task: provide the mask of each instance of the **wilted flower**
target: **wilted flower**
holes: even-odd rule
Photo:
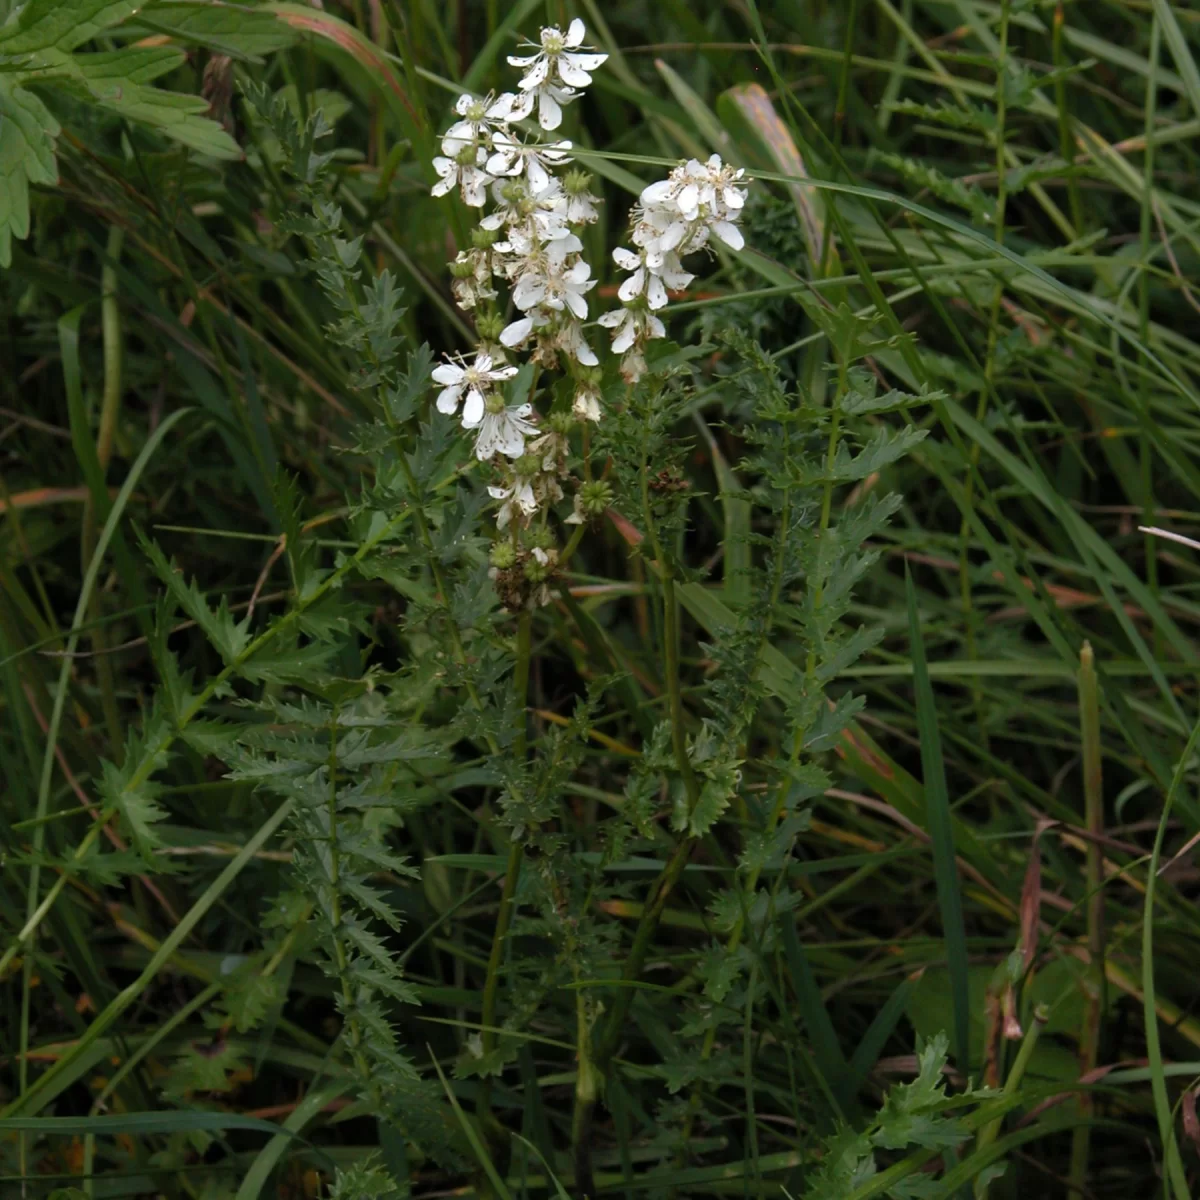
[[[487,185],[492,182],[492,177],[483,169],[487,159],[487,151],[481,146],[464,145],[455,157],[435,157],[433,161],[434,168],[440,178],[431,189],[431,194],[436,197],[446,196],[455,186],[459,186],[464,203],[472,207],[482,207],[486,200]]]
[[[475,428],[477,432],[475,455],[481,461],[488,461],[499,453],[511,459],[519,458],[525,451],[525,437],[537,434],[538,428],[529,418],[534,411],[529,403],[513,406],[506,405],[502,397],[494,394],[486,398],[480,418],[469,423],[464,412],[463,428]]]

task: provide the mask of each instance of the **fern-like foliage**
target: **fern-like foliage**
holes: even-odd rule
[[[219,159],[240,158],[239,146],[219,124],[205,116],[209,101],[153,86],[154,81],[179,67],[185,52],[175,45],[132,45],[108,51],[83,51],[85,44],[135,16],[145,6],[137,0],[26,0],[0,29],[0,267],[11,263],[12,239],[27,238],[30,227],[29,186],[57,182],[56,143],[62,129],[52,110],[55,94],[82,100],[130,123],[151,128],[200,153]]]

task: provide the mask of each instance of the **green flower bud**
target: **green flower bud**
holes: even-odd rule
[[[505,402],[503,397],[497,393],[491,393],[485,396],[484,401],[485,412],[495,415],[503,412],[505,408]]]
[[[564,190],[570,195],[578,195],[590,190],[593,177],[588,172],[573,168],[563,179]]]
[[[573,413],[561,410],[551,413],[547,420],[547,426],[554,433],[564,435],[568,433],[575,422]]]
[[[515,565],[517,558],[516,551],[509,540],[493,543],[489,553],[489,561],[492,566],[502,570],[510,568]]]
[[[477,166],[477,147],[473,145],[465,145],[454,157],[454,161],[462,166]]]
[[[547,527],[542,526],[532,528],[525,534],[525,540],[530,547],[545,550],[550,550],[556,548],[556,539],[552,530]]]
[[[584,512],[593,517],[602,515],[612,504],[614,496],[613,489],[608,482],[600,480],[583,483],[580,492],[580,506]]]
[[[525,454],[513,462],[513,469],[518,476],[524,478],[530,478],[540,472],[542,464],[541,456],[534,454]]]
[[[505,324],[503,316],[495,312],[477,315],[475,322],[477,333],[482,341],[492,343],[497,342]]]
[[[499,230],[490,230],[477,225],[472,231],[471,238],[473,246],[478,249],[489,249],[499,240],[501,235]]]
[[[524,562],[523,573],[526,580],[531,583],[536,584],[543,582],[550,576],[550,565],[538,562],[536,558],[530,557]]]

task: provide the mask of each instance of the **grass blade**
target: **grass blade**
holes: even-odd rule
[[[958,1068],[965,1075],[970,1076],[969,1039],[968,960],[962,901],[954,842],[954,834],[936,706],[927,668],[915,588],[906,568],[906,589],[910,640],[925,799],[927,827],[932,840],[935,878],[953,1000],[955,1026],[953,1041]]]

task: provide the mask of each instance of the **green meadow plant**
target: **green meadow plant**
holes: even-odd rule
[[[8,357],[0,405],[0,750],[5,762],[0,890],[0,1195],[254,1197],[795,1196],[804,1200],[1192,1193],[1197,1175],[1194,871],[1194,551],[1196,422],[1194,128],[1200,108],[1193,16],[1168,3],[1110,5],[1123,41],[1080,4],[759,4],[606,11],[594,4],[257,3],[0,0],[0,310]]]

